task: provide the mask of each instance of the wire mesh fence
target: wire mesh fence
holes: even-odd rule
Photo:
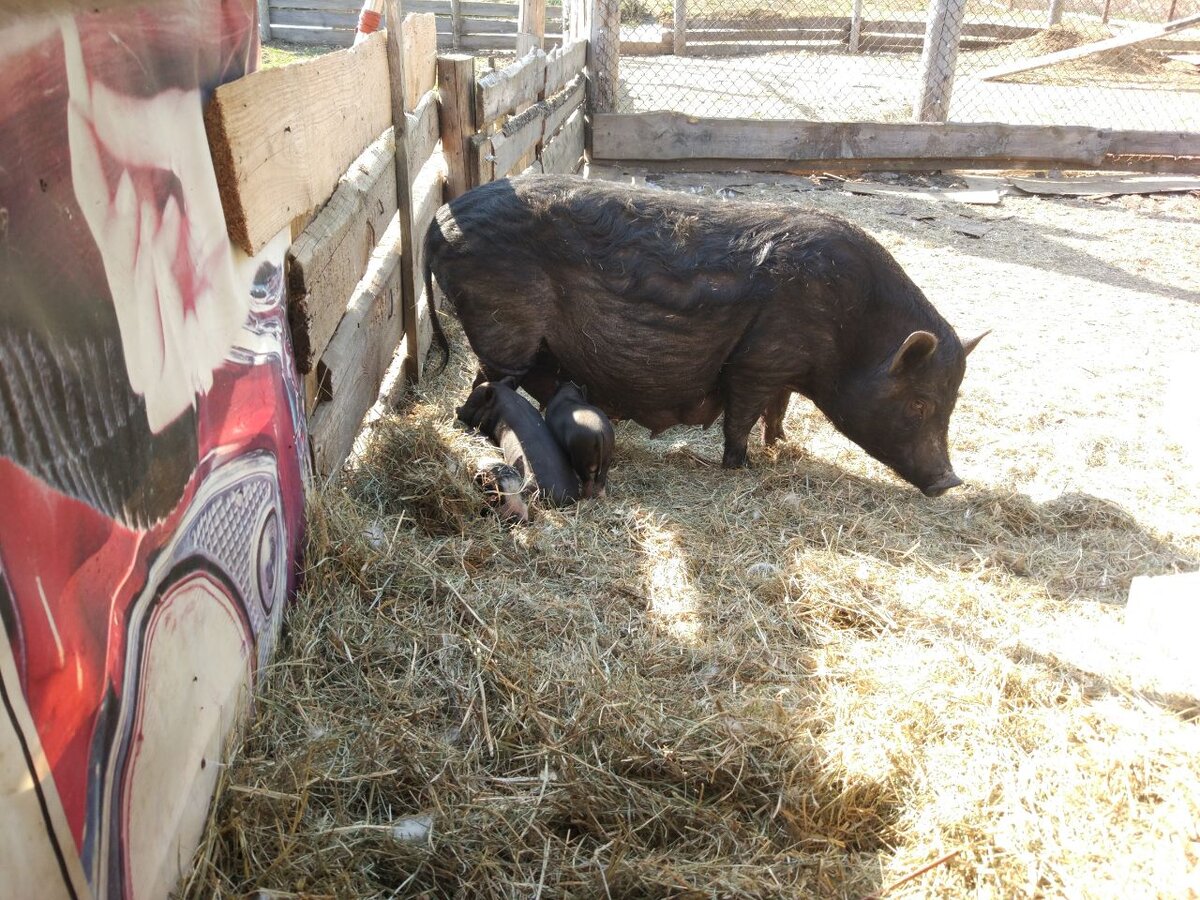
[[[609,41],[596,52],[620,55],[612,108],[616,112],[671,110],[697,116],[828,121],[941,121],[1083,126],[1161,131],[1200,131],[1200,0],[621,0],[620,47]],[[1007,73],[999,70],[1074,48],[1078,56]],[[1145,37],[1134,44],[1110,39]]]

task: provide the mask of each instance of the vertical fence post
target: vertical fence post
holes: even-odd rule
[[[1060,24],[1062,17],[1064,4],[1064,0],[1050,0],[1049,6],[1047,23],[1048,27]]]
[[[402,34],[403,17],[400,0],[386,0],[387,46],[392,117],[395,145],[396,191],[398,213],[401,225],[400,268],[402,316],[408,355],[405,361],[406,383],[415,384],[420,374],[421,351],[418,328],[416,284],[415,278],[412,228],[413,210],[409,172],[407,142],[407,121],[405,113],[406,84]]]
[[[922,122],[945,122],[949,111],[958,47],[967,0],[930,0],[921,60],[920,83],[913,109],[914,120]]]
[[[850,22],[849,41],[849,53],[858,53],[861,33],[862,7],[862,0],[853,0],[852,10],[852,14]]]
[[[269,9],[269,0],[257,0],[258,21],[260,41],[264,43],[268,42],[272,40],[272,33]]]
[[[1177,6],[1177,0],[1171,0],[1169,10],[1166,17],[1165,22],[1170,22],[1175,19]]]
[[[674,4],[673,39],[673,53],[677,56],[683,56],[686,52],[687,28],[687,0],[675,0]]]
[[[522,57],[532,49],[542,49],[544,44],[545,24],[545,0],[521,0],[518,13],[516,53],[518,58]]]
[[[587,53],[587,63],[590,74],[589,89],[591,108],[594,113],[610,112],[614,109],[618,79],[620,51],[620,0],[590,0],[591,9],[590,38]]]
[[[463,28],[462,27],[461,0],[450,0],[451,26],[452,31],[451,36],[451,45],[452,49],[456,50],[460,48]]]
[[[1105,0],[1105,1],[1101,17],[1101,23],[1106,24],[1108,23],[1109,19],[1111,4],[1111,0]]]
[[[450,200],[474,186],[471,179],[468,141],[475,132],[474,121],[474,60],[470,54],[446,54],[437,56],[440,126],[440,136],[447,168],[446,199]]]

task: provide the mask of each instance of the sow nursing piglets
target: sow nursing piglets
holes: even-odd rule
[[[839,217],[782,205],[722,201],[590,181],[570,176],[532,175],[494,182],[465,193],[440,210],[426,237],[428,268],[456,309],[468,340],[490,380],[510,376],[542,403],[548,403],[561,380],[586,386],[589,401],[615,419],[633,419],[657,433],[675,425],[709,425],[724,412],[724,466],[745,465],[749,430],[766,411],[770,438],[779,436],[783,408],[792,392],[806,396],[849,438],[931,497],[960,483],[948,459],[947,432],[968,355],[980,338],[963,342],[880,243]]]

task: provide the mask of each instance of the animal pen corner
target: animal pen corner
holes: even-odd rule
[[[584,157],[584,70],[587,41],[574,23],[549,53],[542,49],[543,34],[521,33],[529,51],[507,67],[475,78],[475,58],[463,53],[438,54],[437,18],[430,12],[408,14],[391,34],[375,33],[355,46],[278,69],[261,71],[217,89],[205,118],[232,240],[251,254],[282,228],[291,229],[286,278],[291,336],[308,416],[312,463],[319,476],[334,474],[351,452],[364,416],[377,401],[392,402],[418,378],[432,338],[429,302],[423,287],[423,237],[441,203],[476,185],[521,172],[575,173]],[[398,4],[388,4],[387,11],[399,19]]]

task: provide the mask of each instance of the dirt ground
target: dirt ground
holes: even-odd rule
[[[952,458],[966,485],[935,501],[924,498],[843,438],[805,401],[792,400],[786,445],[768,452],[752,434],[751,471],[720,470],[720,430],[675,429],[654,440],[633,424],[619,425],[609,496],[508,531],[479,513],[470,470],[479,448],[450,421],[470,382],[473,361],[450,315],[455,357],[446,373],[429,377],[412,404],[378,422],[371,447],[345,481],[313,496],[304,590],[289,613],[279,658],[264,680],[257,716],[226,770],[187,896],[656,897],[1180,897],[1200,893],[1200,689],[1193,664],[1130,636],[1122,613],[1131,578],[1200,569],[1200,269],[1197,194],[1084,200],[1007,196],[995,207],[850,195],[832,179],[692,175],[651,177],[662,189],[817,207],[847,215],[880,239],[963,336],[993,329],[971,356],[951,429]]]

